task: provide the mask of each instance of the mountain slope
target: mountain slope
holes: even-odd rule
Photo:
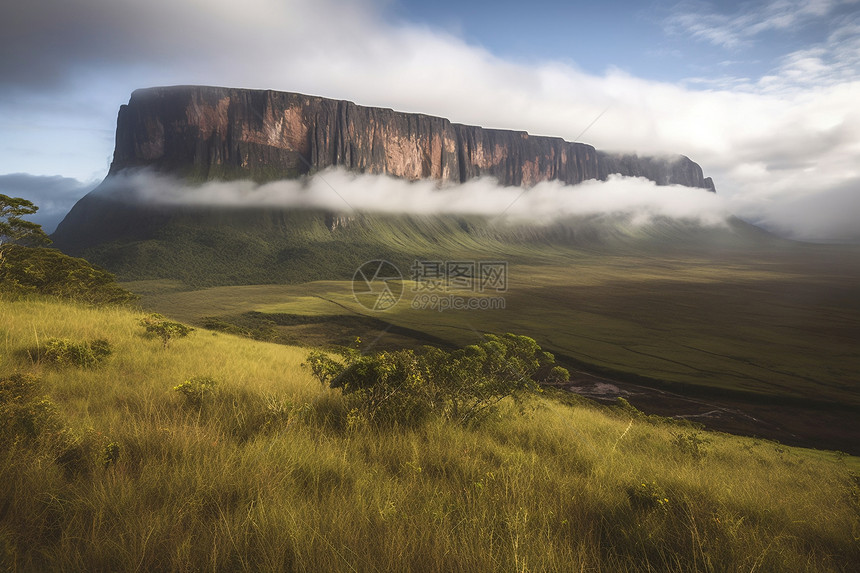
[[[727,248],[738,252],[786,243],[737,219],[722,227],[706,227],[671,219],[656,219],[644,225],[634,225],[624,216],[581,217],[543,225],[502,221],[476,216],[354,214],[347,216],[312,210],[291,209],[170,207],[124,203],[94,193],[80,200],[67,219],[81,227],[62,225],[52,237],[64,251],[82,256],[114,272],[124,280],[167,278],[178,279],[191,286],[279,283],[350,278],[357,267],[367,260],[386,259],[405,269],[416,259],[486,258],[519,261],[555,260],[560,251],[668,253],[678,249],[708,252]]]

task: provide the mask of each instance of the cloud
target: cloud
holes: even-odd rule
[[[761,78],[758,82],[759,89],[770,91],[783,89],[787,85],[796,88],[802,86],[808,89],[854,81],[860,76],[860,18],[856,17],[850,18],[841,18],[836,27],[828,36],[826,41],[789,53],[782,58],[779,66],[774,73]]]
[[[85,120],[71,121],[76,113],[99,130],[91,134],[58,130],[27,147],[41,161],[63,161],[63,171],[83,180],[104,167],[110,144],[104,132],[114,128],[117,109],[133,89],[150,85],[197,83],[294,91],[446,117],[457,122],[512,129],[582,140],[604,150],[659,154],[684,153],[700,164],[740,216],[757,217],[771,205],[849,188],[856,179],[860,155],[860,110],[855,102],[860,83],[855,16],[841,15],[825,42],[788,54],[767,78],[688,86],[647,80],[613,68],[600,75],[585,73],[574,64],[555,61],[519,62],[502,58],[447,32],[385,18],[386,0],[254,0],[240,4],[230,0],[152,0],[144,4],[104,0],[46,1],[12,5],[0,23],[0,50],[11,55],[0,59],[0,117],[38,117],[40,125],[81,126]],[[721,16],[704,4],[687,5],[728,42],[742,41],[846,12],[841,2],[775,0],[759,4],[746,15]],[[21,153],[11,165],[6,152],[0,156],[0,171],[35,170]],[[60,142],[69,150],[96,149],[92,165],[77,157],[61,158]],[[34,127],[25,124],[7,138],[5,150],[13,147]]]
[[[206,67],[253,66],[252,53],[268,64],[286,49],[297,56],[309,50],[306,41],[314,37],[320,48],[336,39],[342,44],[354,43],[377,12],[378,3],[371,0],[321,0],[307,1],[247,0],[240,5],[231,0],[151,0],[147,3],[106,0],[42,0],[38,2],[19,2],[6,7],[0,27],[0,79],[9,87],[63,87],[91,68],[128,68],[135,73],[165,66],[169,68],[201,63]]]
[[[716,46],[732,49],[741,48],[749,45],[755,37],[769,31],[795,29],[827,15],[833,11],[841,4],[853,3],[852,0],[845,1],[833,0],[770,0],[766,2],[744,3],[734,14],[725,14],[715,11],[712,3],[699,1],[679,3],[673,11],[675,13],[666,20],[666,26],[671,31],[684,34],[696,39],[703,40]]]
[[[679,186],[660,186],[643,178],[611,177],[605,182],[592,180],[573,186],[556,182],[542,182],[528,189],[514,186],[501,186],[492,178],[477,178],[460,185],[442,186],[430,180],[411,182],[382,175],[356,174],[338,168],[326,170],[310,178],[274,182],[260,185],[249,181],[227,182],[210,182],[200,185],[189,185],[172,177],[145,171],[121,174],[106,181],[98,192],[149,204],[202,206],[304,208],[343,212],[432,215],[444,214],[475,215],[544,224],[571,217],[605,215],[623,216],[635,223],[645,223],[657,217],[667,217],[711,226],[723,224],[728,214],[723,199],[707,191]]]
[[[83,183],[75,179],[59,176],[37,176],[21,173],[0,175],[0,193],[12,197],[19,197],[29,200],[39,207],[39,211],[28,219],[40,224],[46,232],[51,233],[74,204],[78,200],[96,185],[92,183]]]
[[[784,236],[805,241],[814,241],[860,243],[860,178],[847,185],[821,193],[756,205],[747,212],[749,220]]]

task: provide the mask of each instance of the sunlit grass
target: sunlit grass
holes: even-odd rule
[[[520,403],[504,402],[497,415],[477,427],[462,427],[435,420],[413,429],[347,428],[345,403],[337,392],[322,388],[301,365],[307,350],[198,330],[164,348],[159,340],[145,338],[133,310],[87,308],[47,301],[0,302],[0,379],[18,371],[38,374],[65,427],[87,447],[86,471],[68,475],[50,448],[3,442],[0,465],[0,565],[14,570],[419,571],[735,571],[850,571],[860,559],[860,494],[848,471],[860,469],[857,459],[835,453],[791,448],[772,442],[704,432],[701,457],[678,445],[678,438],[698,430],[648,418],[628,409],[599,407],[574,397],[547,393]],[[109,340],[114,354],[98,369],[53,368],[33,361],[25,352],[50,337]],[[192,376],[208,376],[219,383],[198,408],[172,389]],[[97,455],[111,441],[120,445],[117,462],[104,468]]]

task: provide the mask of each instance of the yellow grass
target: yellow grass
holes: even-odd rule
[[[0,465],[0,567],[12,570],[434,571],[850,571],[860,559],[860,493],[849,473],[859,460],[835,453],[789,448],[770,442],[702,431],[701,457],[680,444],[696,430],[647,418],[629,410],[604,408],[575,398],[546,394],[521,403],[505,402],[496,416],[477,427],[455,427],[438,419],[418,428],[378,430],[347,425],[346,404],[337,392],[322,388],[300,365],[307,351],[199,330],[163,349],[159,340],[145,338],[133,310],[88,308],[45,300],[0,303],[0,379],[19,371],[38,375],[67,432],[86,454],[82,470],[70,473],[49,442],[3,441]],[[114,354],[97,370],[55,369],[31,360],[26,352],[54,336],[76,340],[108,339]],[[187,405],[174,387],[190,377],[206,375],[220,383],[199,408]],[[99,459],[108,443],[119,444],[118,460],[105,468]]]

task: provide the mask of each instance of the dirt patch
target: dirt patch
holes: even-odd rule
[[[594,375],[578,371],[571,371],[571,381],[563,388],[602,403],[614,403],[619,396],[627,400],[638,409],[646,413],[688,420],[701,423],[708,429],[775,440],[790,445],[842,451],[854,455],[860,455],[860,427],[857,423],[857,413],[851,410],[829,409],[823,407],[805,408],[787,405],[750,403],[729,399],[708,399],[690,396]]]

